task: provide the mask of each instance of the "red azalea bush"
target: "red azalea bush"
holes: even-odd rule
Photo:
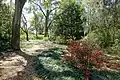
[[[102,59],[102,51],[98,49],[94,50],[93,51],[92,47],[85,42],[83,42],[71,41],[66,49],[67,49],[68,52],[64,54],[64,58],[65,62],[67,62],[73,66],[79,69],[85,70],[86,78],[86,80],[89,80],[89,70],[93,68],[100,68],[101,67],[103,62]]]

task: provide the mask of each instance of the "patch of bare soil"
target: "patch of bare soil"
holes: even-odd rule
[[[35,72],[35,58],[34,56],[30,56],[20,51],[16,51],[18,52],[10,52],[4,53],[6,54],[1,56],[3,57],[0,57],[0,80],[43,80],[39,78]]]
[[[0,80],[41,80],[43,79],[39,78],[35,71],[35,58],[37,57],[34,57],[42,52],[42,51],[47,50],[53,47],[57,47],[59,46],[54,44],[54,45],[51,43],[46,43],[46,41],[43,45],[42,43],[40,44],[34,44],[32,47],[28,48],[22,48],[22,51],[24,52],[19,51],[13,52],[2,53],[5,55],[0,56]]]

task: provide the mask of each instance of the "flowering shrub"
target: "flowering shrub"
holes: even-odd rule
[[[64,60],[73,66],[79,69],[85,70],[86,80],[89,80],[89,69],[96,68],[100,68],[101,67],[103,62],[102,61],[102,51],[98,49],[94,50],[93,50],[91,46],[90,46],[85,42],[83,42],[71,41],[66,49],[67,49],[68,52],[64,54]]]

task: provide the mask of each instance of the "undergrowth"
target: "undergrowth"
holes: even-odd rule
[[[44,51],[40,54],[37,56],[36,63],[36,70],[37,74],[45,80],[84,80],[84,71],[80,70],[82,71],[76,69],[75,67],[70,66],[67,64],[63,62],[62,57],[62,56],[65,51],[65,50],[58,48],[54,48],[50,49],[48,51]],[[120,71],[117,72],[113,71],[99,71],[94,70],[90,71],[90,80],[120,80]]]

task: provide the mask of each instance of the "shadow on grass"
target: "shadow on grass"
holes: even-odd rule
[[[42,77],[46,80],[46,79],[49,80],[84,80],[84,71],[78,71],[78,70],[67,65],[63,63],[62,59],[61,58],[61,54],[63,54],[63,51],[61,49],[57,48],[53,48],[46,51],[43,51],[42,53],[38,55],[36,62],[37,62],[36,65],[36,71],[40,77]],[[120,80],[120,72],[108,71],[110,72],[106,71],[102,71],[100,72],[93,70],[95,71],[91,71],[90,76],[90,80]]]
[[[63,62],[61,58],[62,58],[61,55],[62,55],[64,51],[62,49],[58,48],[52,48],[46,51],[43,51],[42,53],[38,55],[37,60],[36,70],[38,74],[46,80],[46,79],[51,80],[72,80],[70,79],[74,80],[75,77],[75,80],[84,80],[83,74],[84,75],[81,71],[81,73],[77,71],[73,70],[70,69],[72,68],[67,67]],[[83,76],[80,76],[81,75]]]
[[[61,58],[61,54],[63,54],[63,53],[62,49],[58,48],[51,48],[47,50],[42,52],[42,53],[37,56],[40,57],[38,56],[43,57],[49,57],[53,59],[57,59],[60,60]],[[37,51],[38,51],[38,50],[37,49]]]
[[[120,71],[116,72],[117,71],[97,71],[93,70],[95,71],[91,71],[91,77],[90,75],[91,79],[92,80],[120,80]]]
[[[67,69],[65,70],[64,71],[65,66],[62,66],[63,70],[59,69],[59,68],[56,70],[53,68],[51,68],[48,64],[49,67],[46,68],[47,64],[46,66],[42,64],[41,63],[40,61],[38,64],[37,62],[36,72],[37,70],[37,72],[40,76],[41,77],[42,77],[46,80],[46,79],[51,80],[84,80],[84,76],[83,72],[79,72],[74,70],[70,70],[68,67],[68,71]],[[53,65],[53,67],[56,67],[54,65]]]

